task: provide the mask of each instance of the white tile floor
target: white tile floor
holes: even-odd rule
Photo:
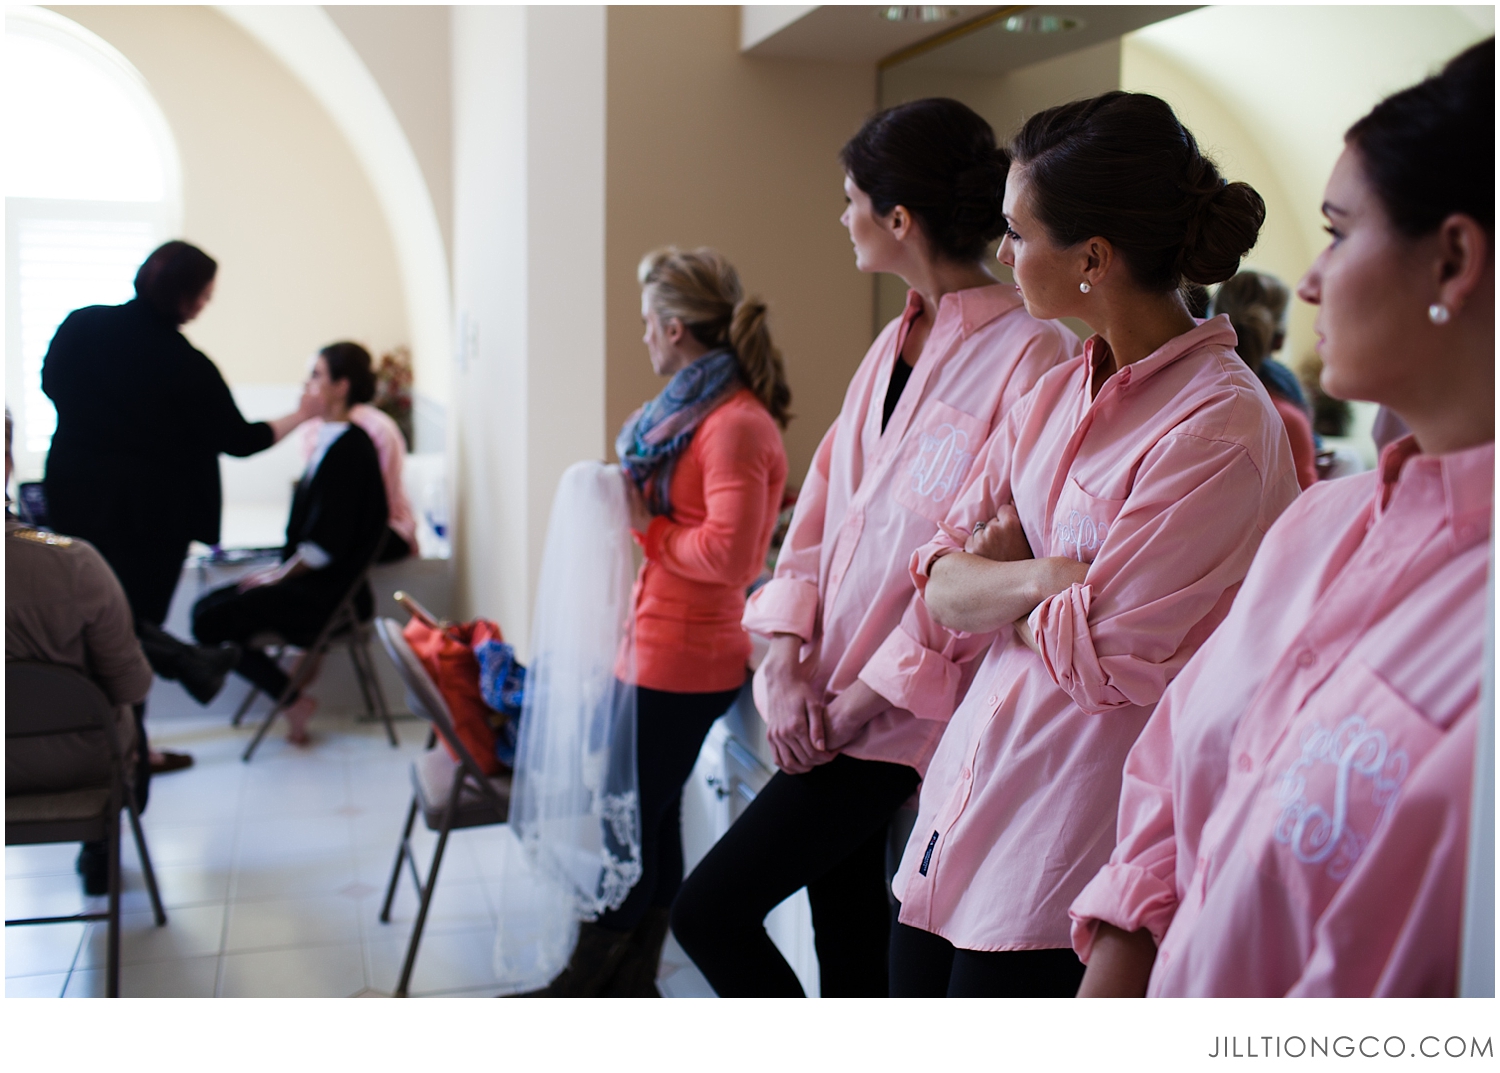
[[[173,684],[157,682],[147,720],[155,747],[193,753],[196,766],[154,779],[144,824],[169,922],[155,928],[129,832],[124,839],[121,991],[128,996],[387,996],[395,987],[418,900],[409,879],[401,884],[388,925],[376,919],[410,795],[408,765],[425,743],[425,728],[409,716],[397,722],[401,748],[391,749],[380,726],[324,710],[313,723],[314,745],[296,750],[273,731],[249,766],[238,759],[249,732],[227,725],[245,687],[235,679],[207,711],[188,704]],[[503,828],[458,831],[450,840],[412,980],[413,996],[485,996],[497,991],[490,963],[497,920],[490,886]],[[92,996],[104,993],[105,924],[99,922],[5,929],[6,996]],[[6,916],[63,915],[103,907],[105,899],[85,899],[74,866],[76,845],[6,849]],[[706,983],[670,939],[662,967],[662,993],[678,997],[712,995]],[[419,852],[425,861],[434,838],[419,825]]]

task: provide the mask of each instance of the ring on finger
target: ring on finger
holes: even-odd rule
[[[984,520],[981,520],[974,525],[972,533],[977,535],[979,533],[987,526],[988,522]]]

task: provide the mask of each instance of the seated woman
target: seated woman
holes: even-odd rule
[[[369,353],[356,343],[342,342],[325,347],[315,359],[304,397],[306,410],[323,419],[315,451],[295,491],[280,565],[260,570],[202,597],[193,609],[193,633],[202,643],[247,642],[255,633],[274,631],[296,646],[310,644],[359,576],[368,568],[387,530],[388,506],[378,453],[369,435],[348,419],[351,406],[372,399],[375,385]],[[269,696],[280,697],[290,681],[278,664],[261,650],[247,646],[235,670]],[[306,726],[316,709],[316,701],[306,696],[287,697],[288,741],[307,744]],[[373,613],[373,600],[366,584],[356,596],[356,611],[363,620]]]
[[[416,518],[404,487],[403,472],[407,446],[406,440],[397,422],[385,412],[368,402],[356,402],[348,409],[347,422],[360,428],[370,437],[376,448],[388,503],[388,529],[378,562],[387,563],[403,560],[417,551]],[[302,446],[305,461],[310,462],[320,448],[325,422],[313,417],[302,426]]]

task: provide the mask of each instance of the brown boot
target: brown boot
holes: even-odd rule
[[[662,997],[656,984],[661,954],[669,928],[670,911],[666,908],[652,907],[630,935],[629,945],[613,977],[602,993],[606,997]]]
[[[576,944],[566,968],[544,988],[514,997],[597,997],[603,993],[625,956],[633,933],[611,930],[591,922],[582,922]]]

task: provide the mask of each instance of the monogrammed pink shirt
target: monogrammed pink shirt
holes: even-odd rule
[[[954,501],[985,438],[1046,371],[1078,351],[1078,340],[1066,327],[1030,318],[1012,286],[997,285],[951,293],[942,297],[929,338],[885,430],[881,431],[882,410],[894,365],[921,300],[912,292],[903,315],[883,329],[852,378],[840,415],[823,438],[802,488],[773,579],[750,598],[742,621],[747,630],[766,635],[783,632],[799,636],[820,650],[817,680],[830,700],[849,686],[897,623],[914,592],[907,565],[913,551],[929,538]],[[949,713],[929,718],[897,706],[875,717],[842,752],[857,758],[908,764],[923,772]],[[756,703],[765,711],[763,675],[756,674]]]
[[[1108,354],[1097,335],[1082,355],[1046,376],[988,442],[972,478],[935,538],[912,559],[912,575],[922,589],[935,558],[962,548],[973,525],[1013,502],[1036,556],[1068,556],[1090,565],[1085,581],[1041,603],[1028,618],[1042,655],[1023,644],[1009,626],[991,635],[952,634],[936,625],[918,598],[865,671],[869,684],[928,719],[939,719],[958,704],[922,784],[919,816],[894,881],[902,921],[970,950],[1061,949],[1069,945],[1068,905],[1110,855],[1124,759],[1168,683],[1222,620],[1267,528],[1299,492],[1282,420],[1256,377],[1237,357],[1227,316],[1204,322],[1109,378],[1091,400],[1092,371]],[[962,663],[985,657],[965,694]]]
[[[1378,471],[1317,484],[1271,529],[1229,617],[1169,690],[1127,761],[1114,856],[1072,905],[1074,946],[1087,959],[1100,919],[1129,931],[1148,927],[1160,946],[1149,989],[1151,995],[1441,995],[1455,992],[1474,735],[1481,683],[1494,457],[1493,443],[1443,456],[1422,456],[1409,436],[1386,447]]]

